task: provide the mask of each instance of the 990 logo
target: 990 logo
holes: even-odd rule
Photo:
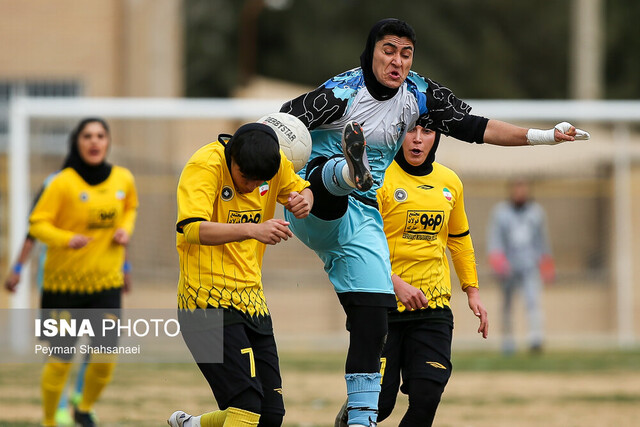
[[[422,210],[409,210],[407,213],[406,223],[403,237],[408,239],[429,240],[435,240],[443,225],[445,217],[444,211]]]
[[[252,210],[250,211],[230,211],[228,218],[227,223],[261,223],[261,210]]]

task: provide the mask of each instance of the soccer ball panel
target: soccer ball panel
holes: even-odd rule
[[[309,132],[305,125],[295,116],[285,113],[278,112],[269,114],[259,119],[257,122],[266,124],[273,128],[277,135],[281,149],[287,158],[293,163],[294,169],[297,172],[303,168],[307,162],[311,153],[312,144],[312,140]]]

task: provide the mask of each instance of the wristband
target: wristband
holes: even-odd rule
[[[554,145],[558,143],[555,139],[555,128],[553,128],[548,130],[532,129],[527,130],[527,142],[531,145]]]
[[[21,263],[16,263],[13,268],[13,273],[18,274],[18,275],[21,274],[22,268],[23,268],[23,264]]]
[[[129,261],[125,261],[122,269],[124,274],[127,274],[131,272],[131,265]]]
[[[555,141],[555,131],[556,129],[562,133],[567,133],[572,126],[569,122],[562,122],[557,124],[554,128],[548,130],[530,129],[527,132],[527,142],[531,145],[555,145],[564,141]],[[590,139],[590,134],[582,129],[575,128],[576,133],[574,137],[575,140],[586,140]]]

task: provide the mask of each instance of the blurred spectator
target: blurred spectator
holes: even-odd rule
[[[500,282],[503,294],[503,353],[512,354],[516,348],[513,333],[512,310],[514,293],[520,290],[523,294],[528,318],[529,332],[528,342],[531,352],[541,352],[544,338],[543,325],[543,312],[541,302],[542,281],[549,283],[553,281],[555,276],[555,267],[550,251],[545,212],[541,205],[531,199],[529,181],[518,177],[509,183],[510,199],[497,204],[493,211],[490,221],[488,237],[488,249],[490,265]]]

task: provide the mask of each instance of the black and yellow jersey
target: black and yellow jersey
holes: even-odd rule
[[[425,176],[412,175],[406,172],[395,160],[387,171],[383,185],[377,192],[377,196],[388,242],[393,273],[398,275],[406,282],[422,290],[429,302],[429,308],[450,308],[451,284],[449,267],[446,251],[448,246],[462,288],[478,285],[475,257],[464,207],[462,182],[453,171],[440,164],[434,162],[432,171]],[[405,312],[405,307],[398,300],[398,312]]]
[[[222,143],[216,141],[201,148],[192,156],[182,171],[177,190],[178,215],[177,224],[177,249],[180,260],[180,275],[178,287],[178,308],[191,310],[210,307],[227,309],[241,314],[242,320],[254,326],[262,324],[262,320],[269,315],[262,287],[261,266],[266,245],[254,239],[211,246],[188,242],[183,230],[185,225],[199,221],[208,221],[222,223],[261,223],[274,217],[276,202],[286,205],[290,192],[300,192],[310,184],[295,174],[291,163],[281,152],[281,163],[277,174],[251,193],[241,194],[236,192],[226,160]]]
[[[133,177],[129,170],[113,165],[109,178],[97,185],[88,185],[73,168],[65,168],[57,174],[43,191],[31,213],[29,233],[48,246],[44,268],[43,287],[45,291],[60,292],[91,293],[123,286],[122,267],[125,255],[125,247],[112,241],[116,229],[121,228],[132,234],[136,217],[138,199]],[[90,237],[91,241],[84,248],[74,249],[68,247],[69,242],[76,233]]]

